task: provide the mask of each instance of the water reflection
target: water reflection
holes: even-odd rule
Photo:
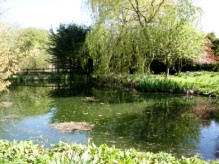
[[[114,138],[120,138],[119,142],[122,143],[121,146],[126,142],[130,147],[131,145],[141,150],[144,150],[156,152],[162,151],[171,152],[175,154],[185,154],[187,155],[194,154],[195,151],[189,152],[189,150],[196,150],[196,143],[199,139],[200,130],[199,125],[199,120],[197,116],[190,110],[191,104],[187,102],[187,100],[174,99],[166,100],[168,99],[163,99],[148,105],[146,104],[136,111],[128,112],[115,116],[113,120],[105,118],[100,120],[100,124],[102,125],[101,130],[105,129],[105,140],[108,140],[112,142]],[[96,132],[97,138],[95,135],[94,140],[100,140],[101,136]]]
[[[208,124],[209,124],[208,126],[204,126],[201,130],[200,140],[199,144],[199,148],[201,152],[201,154],[204,154],[205,159],[209,159],[219,158],[218,154],[219,142],[219,124],[214,121],[215,120],[210,120]]]
[[[23,117],[31,116],[31,117],[43,114],[45,114],[50,111],[50,108],[53,102],[53,100],[50,96],[50,92],[47,88],[27,87],[17,87],[13,89],[12,88],[10,92],[5,94],[0,97],[0,102],[11,102],[12,105],[8,108],[6,107],[2,107],[4,112],[5,112],[4,115],[13,113]]]
[[[189,156],[197,154],[201,155],[206,159],[213,159],[218,156],[218,141],[219,133],[218,129],[219,114],[219,110],[217,101],[199,97],[195,97],[191,99],[181,96],[177,96],[165,94],[150,94],[140,93],[134,90],[124,89],[109,89],[91,85],[84,85],[75,84],[75,86],[68,88],[58,85],[62,87],[16,87],[12,88],[10,93],[1,95],[0,102],[12,102],[11,106],[0,106],[0,138],[12,140],[34,139],[43,144],[57,143],[60,140],[66,142],[74,142],[87,144],[89,137],[93,143],[98,145],[105,143],[121,148],[135,148],[139,150],[157,152],[161,151],[170,152],[178,156]],[[73,131],[69,133],[62,133],[56,130],[51,129],[50,124],[65,122],[87,122],[95,125],[92,131]]]

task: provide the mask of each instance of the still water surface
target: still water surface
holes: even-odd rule
[[[98,145],[105,143],[110,146],[114,145],[118,148],[134,148],[140,151],[148,151],[157,152],[164,151],[179,156],[188,156],[199,155],[206,160],[211,160],[219,157],[219,104],[218,100],[200,97],[188,97],[181,95],[175,95],[150,93],[141,93],[134,90],[126,89],[112,89],[83,85],[83,86],[75,84],[69,88],[30,87],[22,86],[11,88],[9,93],[0,94],[0,139],[15,140],[26,140],[31,139],[46,146],[57,143],[61,141],[69,143],[74,142],[88,145],[88,140]],[[89,131],[85,131],[75,130],[70,132],[64,133],[52,128],[51,124],[65,123],[63,122],[86,122],[94,125],[93,129]]]

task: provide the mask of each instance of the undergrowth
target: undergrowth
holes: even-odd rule
[[[219,163],[216,161],[204,161],[197,157],[187,158],[183,157],[181,158],[177,158],[169,154],[162,152],[156,154],[148,152],[137,152],[135,149],[121,150],[114,147],[109,147],[105,144],[98,147],[93,144],[89,144],[89,146],[78,145],[74,144],[68,144],[60,142],[58,145],[53,145],[52,149],[44,149],[42,146],[35,144],[31,141],[25,141],[15,142],[17,141],[12,142],[0,140],[0,163],[20,163],[24,164],[27,163],[40,164],[38,163],[45,164],[51,163],[58,164],[75,164],[73,163],[82,164],[100,164],[104,163],[110,164],[114,164],[118,163],[123,164],[164,164],[168,163],[181,164],[194,164]]]

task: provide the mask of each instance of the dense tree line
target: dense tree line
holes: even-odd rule
[[[175,70],[180,71],[183,62],[185,63],[201,56],[206,44],[205,39],[206,36],[199,32],[198,25],[200,14],[200,9],[194,5],[192,0],[104,0],[86,0],[87,4],[92,10],[93,23],[92,27],[88,27],[75,24],[61,24],[55,31],[51,29],[50,31],[32,28],[24,29],[15,29],[1,24],[0,41],[0,50],[1,54],[0,59],[0,76],[1,84],[8,85],[4,81],[11,75],[20,68],[45,68],[51,63],[59,69],[69,69],[73,72],[89,74],[93,72],[97,73],[106,74],[111,72],[116,73],[150,73],[154,71],[154,66],[162,65],[163,72],[166,72],[166,77],[169,77],[170,68],[178,68]],[[219,52],[219,41],[212,32],[207,36],[213,44],[212,49],[218,56]]]

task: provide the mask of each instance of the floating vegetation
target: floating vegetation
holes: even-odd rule
[[[59,131],[62,133],[65,133],[75,131],[88,131],[92,130],[92,129],[94,126],[94,124],[92,124],[85,122],[63,122],[65,123],[53,124],[52,123],[51,128]]]
[[[0,103],[0,107],[5,107],[6,108],[11,107],[13,103],[12,102],[4,101]]]
[[[3,122],[10,119],[19,118],[20,116],[15,114],[12,114],[4,116],[1,120],[1,122]]]

